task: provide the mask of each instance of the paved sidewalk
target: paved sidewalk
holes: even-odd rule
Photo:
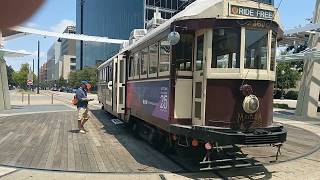
[[[60,99],[55,105],[42,104],[27,106],[29,105],[15,105],[12,110],[0,113],[0,163],[14,166],[47,169],[76,171],[99,172],[108,172],[103,173],[63,172],[57,171],[39,170],[19,168],[6,166],[0,166],[0,179],[50,179],[66,179],[73,180],[96,179],[137,179],[141,180],[146,179],[156,180],[171,179],[221,179],[221,177],[232,179],[279,179],[293,180],[297,179],[316,180],[320,179],[320,151],[318,150],[313,153],[298,159],[277,164],[269,165],[259,169],[243,170],[229,170],[219,172],[220,177],[215,174],[211,172],[189,173],[178,174],[170,172],[179,172],[179,168],[173,163],[168,161],[166,157],[159,153],[142,141],[140,141],[131,136],[126,136],[127,131],[119,130],[115,125],[110,122],[110,117],[100,111],[93,111],[95,121],[89,121],[88,125],[89,133],[85,135],[77,133],[75,121],[75,108],[71,106],[62,103],[63,100],[69,101],[69,98],[64,98],[57,93]],[[311,120],[297,121],[302,119],[301,118],[288,115],[284,113],[276,113],[275,121],[285,124],[301,128],[314,133],[320,136],[320,120]],[[297,148],[295,152],[301,152],[303,148]],[[310,139],[306,138],[306,144],[310,143]],[[289,147],[295,143],[288,143]],[[315,142],[314,147],[320,142]],[[140,147],[139,151],[134,148]],[[306,137],[300,137],[301,140]]]
[[[12,109],[10,110],[5,110],[0,112],[0,117],[18,115],[37,114],[39,113],[62,112],[75,111],[75,109],[69,106],[62,104],[55,104],[53,105],[12,105]]]

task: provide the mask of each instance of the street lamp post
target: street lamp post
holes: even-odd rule
[[[39,94],[40,79],[40,72],[39,74],[40,68],[40,42],[38,39],[38,60],[37,67],[38,71],[37,75],[38,73],[37,80],[38,80],[37,85],[37,94]]]
[[[80,2],[80,34],[83,34],[83,12],[84,2],[86,1],[82,0]],[[84,69],[83,68],[83,42],[81,39],[80,44],[80,70]]]
[[[34,60],[33,58],[33,63],[32,76],[32,81],[34,84],[34,76],[33,78],[34,70]],[[34,91],[34,85],[32,85],[32,91]]]

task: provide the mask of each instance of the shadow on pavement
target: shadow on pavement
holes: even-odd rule
[[[79,133],[79,129],[73,129],[75,130],[70,130],[67,132],[74,133]]]
[[[90,110],[99,122],[100,121],[104,126],[102,129],[108,134],[113,135],[118,141],[130,154],[139,164],[146,166],[145,168],[139,168],[137,172],[150,172],[149,167],[156,168],[156,172],[161,172],[165,171],[174,172],[182,172],[182,168],[177,165],[162,154],[157,151],[144,141],[137,138],[126,128],[126,125],[122,124],[115,125],[111,120],[115,118],[107,112],[100,110]]]
[[[272,175],[264,166],[259,166],[247,168],[240,168],[224,170],[214,171],[187,171],[178,165],[174,162],[170,160],[164,155],[156,150],[144,141],[137,138],[128,130],[124,124],[118,125],[112,124],[111,119],[116,118],[108,113],[101,110],[91,110],[94,116],[104,125],[103,129],[106,133],[111,134],[118,140],[121,144],[132,156],[138,163],[151,167],[157,168],[161,171],[167,171],[171,172],[176,173],[183,176],[194,179],[203,178],[216,178],[237,177],[259,179],[271,179]],[[167,161],[161,162],[156,160],[160,158],[155,158],[155,155],[163,159],[167,159]],[[142,172],[144,170],[139,170]]]

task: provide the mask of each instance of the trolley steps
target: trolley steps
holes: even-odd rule
[[[209,161],[204,161],[200,162],[200,171],[217,170],[226,169],[239,168],[262,166],[262,163],[258,162],[251,158],[243,157],[245,158],[233,158],[221,159]]]

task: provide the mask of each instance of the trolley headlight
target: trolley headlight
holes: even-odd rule
[[[243,102],[243,108],[246,113],[251,114],[256,112],[259,108],[259,102],[258,98],[254,95],[251,94],[251,95],[246,96]]]

